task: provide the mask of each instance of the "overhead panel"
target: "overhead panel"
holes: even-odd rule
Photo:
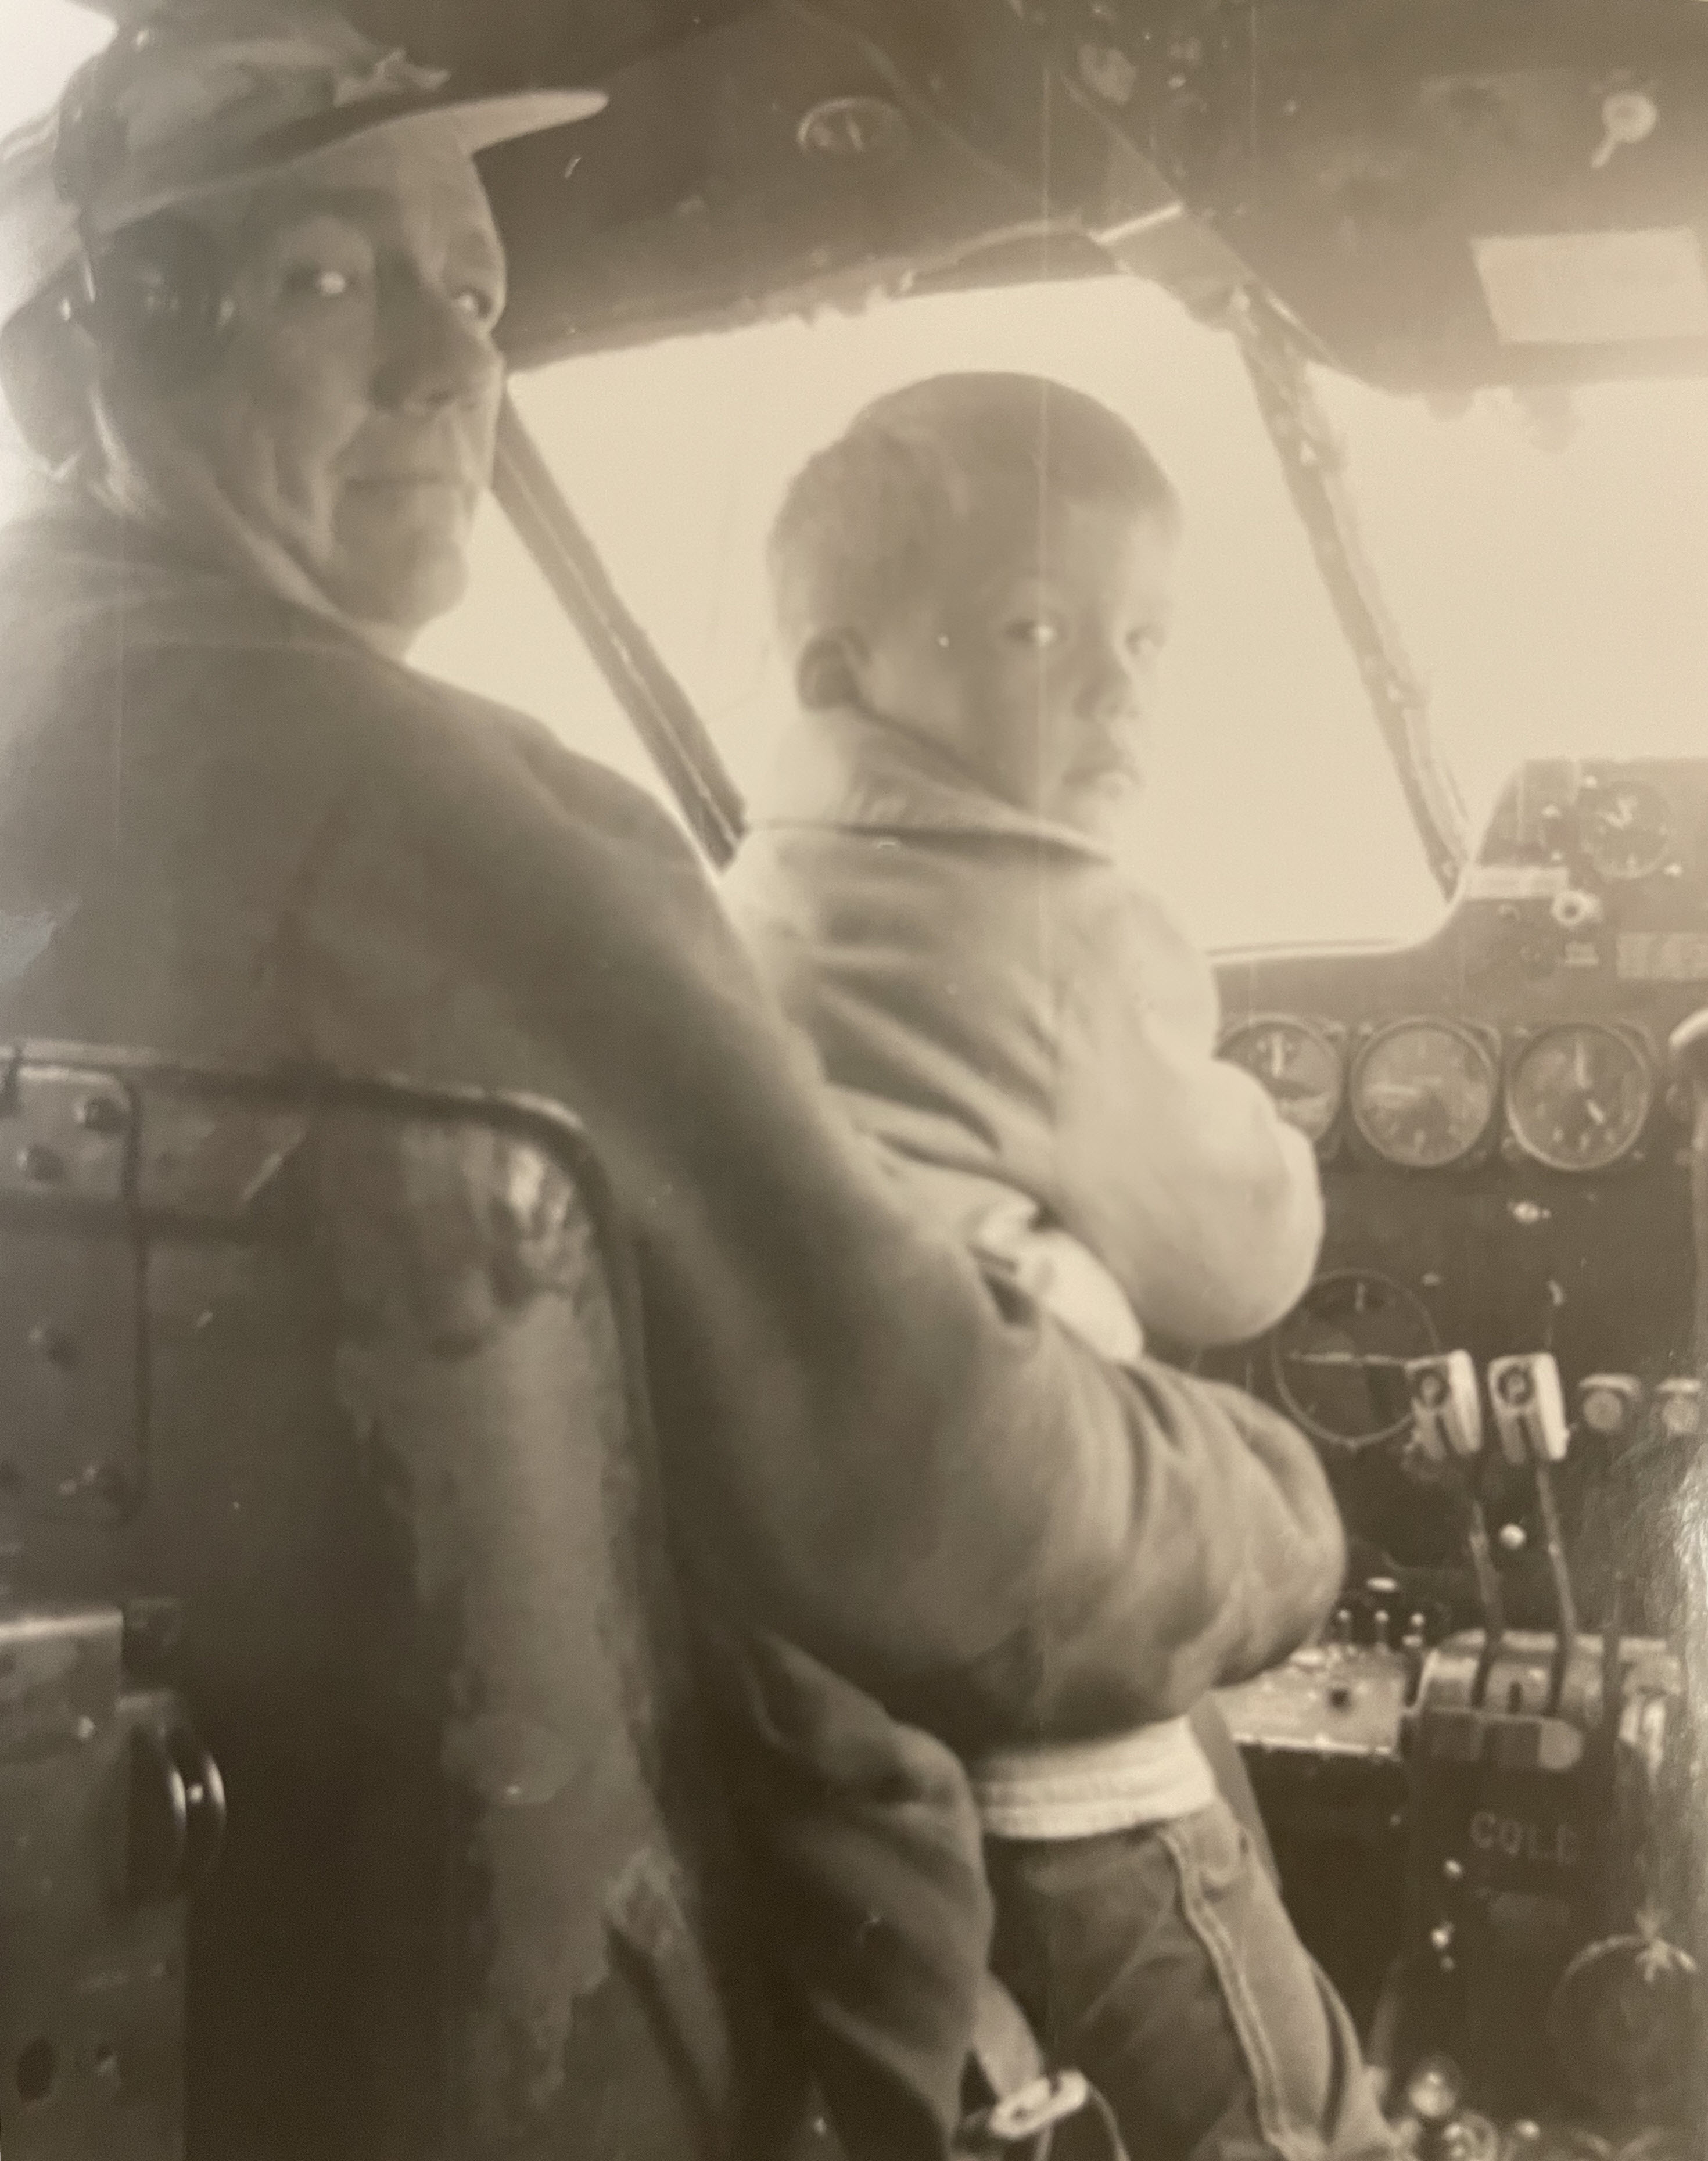
[[[826,303],[857,305],[876,294],[1120,267],[1154,274],[1200,298],[1205,281],[1242,266],[1340,366],[1393,388],[1446,389],[1708,367],[1708,11],[1699,0],[820,0],[819,5],[589,0],[556,8],[508,0],[476,12],[454,0],[354,0],[364,21],[476,81],[599,81],[611,91],[608,112],[583,126],[495,153],[487,169],[515,260],[510,341],[521,360]]]

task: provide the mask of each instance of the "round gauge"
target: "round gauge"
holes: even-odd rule
[[[1603,1170],[1631,1151],[1643,1131],[1653,1106],[1655,1086],[1648,1062],[1637,1044],[1616,1029],[1596,1023],[1567,1023],[1547,1028],[1529,1042],[1513,1061],[1507,1083],[1507,1112],[1513,1135],[1533,1158],[1557,1170],[1580,1172]]]
[[[1672,836],[1666,803],[1657,790],[1643,782],[1620,782],[1599,788],[1580,800],[1579,821],[1582,847],[1591,864],[1601,877],[1611,882],[1631,882],[1651,876],[1664,862]]]
[[[1700,2043],[1704,1995],[1695,1959],[1662,1937],[1660,1913],[1647,1908],[1637,1915],[1638,1932],[1591,1943],[1571,1961],[1557,1985],[1546,2021],[1556,2061],[1575,2095],[1594,2106],[1596,2115],[1620,2121],[1673,2117],[1685,2094]]]
[[[1391,1440],[1410,1429],[1410,1402],[1405,1368],[1409,1361],[1435,1355],[1440,1346],[1431,1315],[1415,1295],[1392,1279],[1367,1270],[1348,1270],[1320,1277],[1272,1338],[1273,1374],[1278,1399],[1294,1420],[1317,1440],[1339,1448],[1358,1449]]]
[[[1351,1081],[1351,1111],[1359,1130],[1372,1148],[1389,1161],[1409,1169],[1439,1169],[1457,1163],[1471,1153],[1487,1133],[1498,1099],[1498,1081],[1493,1059],[1476,1035],[1453,1023],[1418,1019],[1392,1023],[1371,1038],[1359,1060]]]
[[[1258,1018],[1239,1025],[1224,1039],[1220,1055],[1252,1074],[1273,1097],[1281,1117],[1316,1143],[1327,1134],[1339,1111],[1345,1090],[1341,1062],[1336,1046],[1324,1033],[1306,1023],[1286,1018]]]

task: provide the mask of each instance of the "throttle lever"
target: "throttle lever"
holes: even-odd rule
[[[1476,1367],[1469,1354],[1461,1350],[1406,1362],[1414,1435],[1421,1454],[1443,1470],[1462,1507],[1466,1542],[1484,1621],[1484,1643],[1471,1685],[1471,1704],[1480,1708],[1505,1634],[1503,1594],[1481,1497],[1470,1468],[1481,1454],[1484,1435]]]
[[[1672,1061],[1689,1082],[1694,1097],[1691,1150],[1691,1181],[1695,1247],[1695,1355],[1699,1371],[1708,1370],[1708,1006],[1691,1013],[1674,1030],[1668,1042]]]
[[[1492,1361],[1488,1371],[1489,1391],[1504,1455],[1514,1467],[1529,1467],[1535,1487],[1555,1606],[1556,1646],[1550,1675],[1548,1712],[1557,1711],[1578,1633],[1576,1606],[1551,1468],[1566,1457],[1570,1431],[1558,1367],[1552,1355],[1544,1352],[1506,1356]]]

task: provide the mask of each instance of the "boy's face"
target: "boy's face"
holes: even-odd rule
[[[861,640],[851,657],[856,683],[867,709],[934,742],[987,789],[1018,809],[1108,838],[1145,780],[1158,665],[1170,622],[1178,523],[1167,509],[1138,513],[1102,503],[1039,499],[1035,490],[1008,484],[983,490],[956,545],[939,561],[929,586]]]

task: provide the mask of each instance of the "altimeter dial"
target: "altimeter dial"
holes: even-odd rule
[[[1369,1146],[1388,1161],[1408,1169],[1439,1170],[1471,1155],[1487,1133],[1497,1107],[1499,1087],[1495,1060],[1478,1035],[1455,1023],[1420,1018],[1393,1023],[1373,1034],[1360,1055],[1351,1084],[1352,1119]]]

